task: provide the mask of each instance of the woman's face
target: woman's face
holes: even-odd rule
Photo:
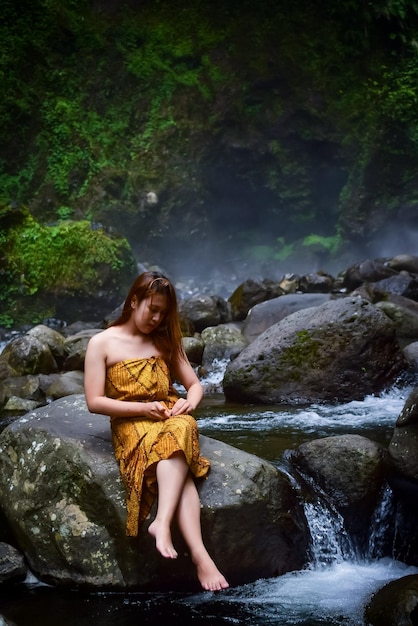
[[[166,294],[156,293],[138,303],[137,298],[133,301],[135,304],[132,316],[137,329],[144,334],[150,334],[159,326],[166,316],[168,309],[168,300]]]

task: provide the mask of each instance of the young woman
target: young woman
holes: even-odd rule
[[[209,461],[200,455],[197,425],[190,413],[197,407],[203,395],[201,385],[183,350],[175,290],[169,280],[157,272],[145,272],[138,277],[130,289],[120,317],[105,330],[90,339],[85,360],[85,393],[89,411],[110,416],[115,455],[127,493],[127,535],[136,536],[140,525],[149,514],[155,497],[158,493],[157,514],[148,531],[155,539],[157,548],[164,557],[175,559],[177,555],[171,536],[171,524],[174,518],[190,550],[200,583],[205,590],[218,591],[230,586],[209,555],[202,540],[200,520],[200,503],[194,479],[206,476],[210,466]],[[187,390],[186,398],[176,397],[171,380],[178,380]]]

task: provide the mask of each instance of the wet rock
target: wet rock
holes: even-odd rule
[[[200,365],[202,361],[202,358],[205,345],[202,339],[198,337],[183,337],[183,346],[187,356],[190,362],[194,365]]]
[[[27,568],[22,554],[16,549],[6,543],[0,542],[0,585],[4,586],[7,583],[12,583],[21,582],[25,580],[27,573]]]
[[[219,296],[213,295],[196,295],[189,299],[179,305],[179,311],[181,316],[190,321],[197,332],[200,332],[210,326],[214,326],[232,321],[229,303]]]
[[[58,371],[58,366],[56,361],[48,344],[41,341],[35,336],[27,334],[11,341],[4,349],[0,356],[0,370],[2,373],[2,378],[7,378],[13,376],[42,373],[47,374]]]
[[[409,273],[402,271],[398,275],[389,277],[374,283],[375,288],[380,292],[398,295],[415,301],[418,300],[418,282],[417,278],[410,275]]]
[[[371,517],[375,509],[384,478],[384,451],[382,447],[368,439],[358,435],[342,435],[314,440],[303,444],[291,455],[292,464],[306,476],[310,476],[345,519],[347,529],[356,539],[356,544],[361,545],[366,541]]]
[[[410,394],[397,420],[388,448],[389,457],[394,471],[408,478],[418,482],[418,388],[415,388]]]
[[[228,300],[231,305],[232,318],[237,321],[243,321],[247,315],[249,310],[254,306],[262,302],[269,300],[285,293],[283,289],[275,282],[267,280],[259,281],[248,279],[239,285],[231,295]]]
[[[365,617],[369,626],[415,626],[418,622],[418,575],[409,575],[389,583],[376,592],[367,606],[365,610]]]
[[[398,273],[386,264],[383,259],[366,259],[366,260],[351,266],[344,272],[343,283],[343,287],[347,288],[350,291],[352,291],[364,283],[374,283],[390,276],[394,276]]]
[[[398,337],[403,338],[418,338],[418,303],[405,297],[394,294],[392,294],[381,300],[376,304],[394,323]]]
[[[203,354],[202,363],[203,367],[209,368],[215,360],[233,359],[246,347],[247,343],[242,335],[241,328],[238,324],[231,323],[207,328],[200,334],[205,345]]]
[[[329,293],[332,291],[335,282],[333,277],[331,275],[323,273],[310,273],[301,277],[299,284],[299,290],[303,293]]]
[[[407,345],[403,349],[403,353],[406,359],[410,366],[411,371],[418,372],[418,340]]]
[[[398,255],[388,260],[387,263],[388,267],[400,272],[401,271],[406,271],[418,275],[418,256],[404,254]]]
[[[147,529],[150,519],[145,523],[137,539],[125,536],[125,493],[113,453],[108,417],[88,413],[83,395],[66,397],[25,415],[8,426],[0,435],[0,506],[16,537],[17,546],[24,554],[33,573],[42,581],[63,586],[78,586],[96,589],[178,588],[189,589],[199,588],[186,547],[175,533],[174,540],[180,555],[175,561],[161,558]],[[202,507],[202,530],[208,549],[232,584],[248,582],[261,577],[275,576],[304,566],[309,541],[306,521],[299,500],[288,477],[268,462],[207,437],[201,437],[201,448],[212,464],[209,478],[198,483]]]
[[[51,351],[52,354],[58,365],[60,365],[65,357],[64,338],[61,333],[44,325],[37,325],[29,330],[26,335],[29,337],[35,337],[43,344],[47,345]]]
[[[63,368],[66,370],[84,370],[84,361],[88,343],[91,337],[101,331],[100,329],[85,329],[73,335],[68,336],[64,342],[66,357]]]
[[[69,371],[57,376],[53,383],[47,388],[46,394],[49,399],[55,400],[66,396],[84,393],[84,373],[81,371]]]
[[[350,267],[344,272],[343,285],[347,290],[352,291],[364,283],[369,282],[373,283],[397,274],[396,270],[387,265],[383,259],[367,259]]]

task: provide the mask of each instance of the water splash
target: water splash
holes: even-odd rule
[[[370,524],[370,531],[367,552],[367,557],[371,559],[383,557],[385,550],[385,546],[387,545],[388,537],[393,535],[397,530],[393,528],[394,520],[396,520],[393,493],[389,486],[385,484],[381,492],[380,497]]]

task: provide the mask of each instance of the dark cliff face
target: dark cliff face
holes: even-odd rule
[[[0,107],[5,201],[25,202],[39,221],[86,217],[126,235],[137,258],[184,269],[191,254],[207,265],[221,257],[229,266],[279,263],[305,255],[306,264],[323,262],[346,251],[376,255],[380,237],[389,248],[394,226],[406,225],[399,236],[404,245],[406,233],[417,228],[415,188],[418,155],[411,104],[415,99],[416,71],[408,43],[414,38],[416,17],[412,7],[403,21],[393,7],[349,6],[326,2],[317,6],[273,0],[205,3],[98,0],[23,4],[20,8],[5,0],[3,101]]]

